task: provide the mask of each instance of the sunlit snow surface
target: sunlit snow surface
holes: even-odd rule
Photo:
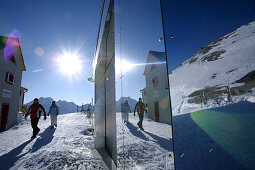
[[[101,158],[94,148],[94,142],[93,138],[87,130],[90,127],[89,122],[83,113],[72,113],[58,116],[58,127],[55,129],[50,129],[50,117],[45,121],[41,118],[38,126],[41,130],[37,138],[33,140],[29,140],[32,134],[32,129],[30,125],[30,120],[23,121],[23,124],[16,126],[9,130],[0,134],[0,170],[9,169],[94,169],[102,169],[102,163]]]
[[[134,116],[131,112],[129,118],[130,123],[126,125],[122,123],[121,114],[117,112],[116,118],[117,116],[117,143],[118,159],[118,163],[119,169],[132,169],[136,170],[139,169],[149,169],[153,170],[158,169],[156,170],[165,169],[174,169],[174,165],[172,147],[172,133],[171,126],[166,124],[155,122],[147,118],[145,118],[143,123],[144,131],[138,130],[137,121],[138,123],[138,115]]]
[[[94,140],[90,133],[87,129],[90,128],[89,122],[83,113],[71,113],[58,116],[58,127],[55,129],[50,129],[50,117],[45,121],[41,118],[38,126],[41,130],[37,138],[33,140],[29,140],[32,134],[32,129],[30,123],[30,119],[25,120],[20,124],[4,132],[0,133],[0,170],[11,169],[94,169],[103,169],[102,160],[100,156],[94,148]],[[121,121],[120,113],[117,113],[117,127],[118,161],[118,169],[123,169],[125,164],[125,169],[173,169],[173,159],[171,133],[171,126],[167,125],[168,124],[157,123],[146,118],[144,120],[144,127],[145,131],[139,131],[137,128],[138,116],[135,117],[130,113],[130,125],[124,125]],[[123,143],[123,129],[125,130],[124,135],[124,146]],[[124,147],[124,155],[123,152],[123,145]]]

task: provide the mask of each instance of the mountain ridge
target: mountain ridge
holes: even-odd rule
[[[59,114],[63,114],[77,112],[77,105],[78,107],[78,111],[81,111],[82,110],[82,106],[79,106],[73,102],[69,102],[64,100],[59,100],[55,102],[57,103],[56,104],[59,108]],[[40,97],[39,99],[39,103],[44,107],[46,112],[48,113],[49,109],[51,105],[52,101],[54,101],[55,100],[50,97]],[[84,110],[87,110],[89,105],[91,104],[84,104],[83,107]],[[29,105],[33,104],[33,101],[31,101],[27,103],[24,105]]]

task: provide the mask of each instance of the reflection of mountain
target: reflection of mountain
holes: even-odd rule
[[[130,106],[131,111],[133,112],[133,110],[137,102],[137,101],[129,97],[124,97],[120,98],[117,102],[116,100],[116,112],[120,112],[121,110],[121,102],[123,99],[123,102],[127,100]]]
[[[248,99],[253,101],[252,94],[255,89],[255,21],[254,21],[239,28],[204,47],[203,47],[193,56],[184,62],[170,74],[170,82],[172,101],[173,113],[175,114],[188,112],[194,110],[200,109],[202,101],[201,97],[202,92],[208,102],[206,107],[212,107],[215,105],[222,105],[225,103],[227,94],[226,86],[229,85],[232,97],[234,102]],[[216,99],[220,101],[216,101],[217,104],[214,103]]]
[[[77,112],[77,106],[74,102],[70,102],[59,100],[60,101],[56,101],[56,103],[59,108],[60,115],[61,114]],[[42,104],[45,109],[46,112],[48,112],[50,107],[53,100],[51,97],[45,97],[47,98],[41,97],[39,99],[39,103]],[[83,106],[84,110],[87,110],[89,104],[86,104]],[[30,105],[34,102],[32,101],[28,103],[25,105]],[[78,110],[81,111],[81,106],[78,106]]]

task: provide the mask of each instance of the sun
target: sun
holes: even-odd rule
[[[58,68],[59,66],[59,71],[63,74],[68,76],[71,77],[76,74],[80,73],[82,69],[82,62],[79,58],[79,56],[70,53],[66,53],[66,54],[58,56],[57,58]]]

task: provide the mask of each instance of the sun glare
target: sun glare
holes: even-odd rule
[[[69,76],[70,77],[76,74],[81,72],[82,68],[82,63],[78,56],[77,55],[73,55],[73,54],[68,53],[61,56],[58,56],[57,61],[59,68],[60,72],[64,74]]]
[[[130,71],[134,66],[135,65],[127,61],[123,60],[122,61],[118,59],[116,59],[115,62],[115,70],[117,74],[121,74],[121,70],[123,74],[124,73]]]

